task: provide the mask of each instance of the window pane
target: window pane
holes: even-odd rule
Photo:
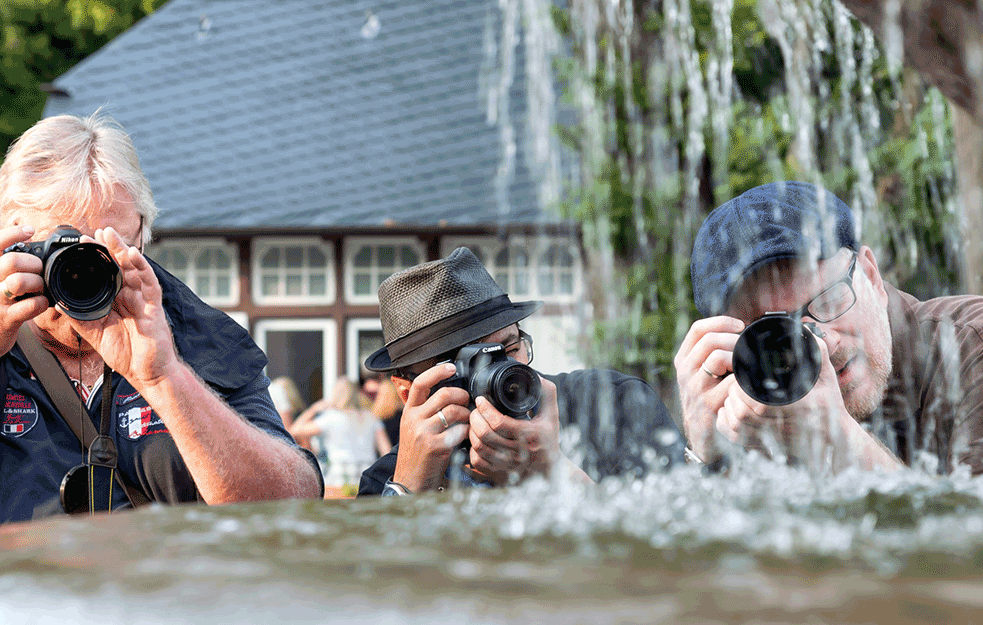
[[[291,268],[299,268],[303,266],[303,249],[299,247],[287,247],[285,250],[286,267]]]
[[[195,260],[195,264],[196,268],[200,270],[209,268],[212,264],[211,250],[204,250],[200,252]]]
[[[320,248],[311,245],[308,249],[309,266],[318,269],[323,269],[327,264],[326,257]]]
[[[372,288],[372,282],[370,276],[367,274],[356,274],[354,277],[354,291],[356,295],[370,295],[373,293]]]
[[[554,295],[554,277],[549,271],[544,271],[540,272],[539,281],[539,289],[541,295]]]
[[[510,283],[508,273],[500,271],[495,273],[494,278],[497,284],[505,291],[510,291]]]
[[[525,251],[521,250],[514,250],[511,255],[512,257],[512,264],[516,267],[525,267],[529,266],[529,255]]]
[[[213,251],[214,257],[214,265],[217,269],[224,270],[229,270],[231,267],[231,259],[227,253],[223,250],[217,249]]]
[[[401,251],[401,266],[404,268],[408,268],[417,265],[420,261],[418,256],[411,246],[402,246]]]
[[[389,268],[395,266],[395,248],[392,246],[386,245],[382,245],[377,248],[378,260],[378,265],[381,267],[385,267]]]
[[[372,249],[368,246],[364,246],[355,254],[353,263],[357,267],[371,267],[372,263]]]
[[[275,275],[265,274],[262,278],[262,294],[265,296],[274,296],[278,295],[279,278]]]
[[[303,282],[301,276],[296,274],[291,274],[286,276],[286,295],[291,296],[298,296],[303,295]]]
[[[231,281],[228,276],[220,275],[215,279],[215,290],[214,295],[220,297],[227,297],[231,295]]]
[[[558,287],[559,294],[569,295],[573,294],[573,275],[564,271],[559,277],[559,289]]]
[[[528,275],[524,272],[517,272],[515,276],[514,292],[517,294],[528,294],[529,290],[529,284]]]
[[[183,273],[187,266],[187,258],[181,250],[174,249],[164,253],[166,259],[163,265],[172,267],[177,272]]]
[[[261,266],[264,268],[277,268],[280,264],[280,250],[277,248],[271,248],[264,253],[261,262]]]
[[[309,280],[309,294],[317,296],[326,295],[326,281],[324,276],[319,274],[312,274]]]

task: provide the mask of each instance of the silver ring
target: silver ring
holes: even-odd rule
[[[442,425],[445,430],[450,426],[443,413],[442,410],[438,410],[435,416],[439,419]]]
[[[721,379],[725,376],[721,376],[716,374],[711,371],[704,365],[701,366],[701,367],[704,373],[705,373],[709,376],[714,379]]]

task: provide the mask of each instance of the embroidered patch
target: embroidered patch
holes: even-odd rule
[[[150,406],[138,406],[119,413],[119,428],[124,431],[129,439],[134,440],[142,436],[151,434],[166,433],[168,432],[167,428],[159,418],[155,414]]]
[[[116,403],[120,406],[131,403],[136,400],[141,398],[140,394],[136,392],[126,395],[120,395],[116,397]]]
[[[38,406],[34,400],[24,395],[18,393],[8,392],[5,398],[2,420],[2,433],[7,436],[14,437],[22,436],[33,428],[38,421],[39,415]]]

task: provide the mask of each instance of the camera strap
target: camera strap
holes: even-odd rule
[[[111,369],[106,365],[103,380],[102,412],[99,433],[89,417],[76,422],[65,415],[71,415],[78,396],[68,377],[54,356],[42,346],[28,326],[24,323],[19,330],[17,342],[42,385],[54,404],[58,413],[82,444],[89,465],[115,468],[117,456],[115,443],[108,435],[112,416]],[[123,489],[131,504],[135,508],[151,503],[148,497],[119,470],[114,470],[113,474],[117,482]],[[91,441],[89,445],[85,445],[86,440]]]

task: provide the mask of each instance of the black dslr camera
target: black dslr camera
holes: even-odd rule
[[[755,400],[765,405],[785,405],[797,401],[806,395],[817,382],[821,368],[821,353],[812,335],[822,338],[823,334],[815,324],[805,323],[783,312],[769,312],[750,324],[740,335],[734,349],[732,365],[735,377],[742,389]]]
[[[80,242],[81,232],[71,226],[61,225],[46,240],[38,242],[21,242],[4,249],[3,253],[16,252],[33,254],[42,260],[43,268],[41,273],[44,283],[44,293],[50,303],[72,318],[85,321],[98,319],[107,316],[121,287],[121,274],[118,266],[105,247],[95,242]]]
[[[503,345],[496,343],[469,344],[461,348],[453,361],[457,370],[454,376],[440,382],[431,389],[431,394],[444,387],[459,387],[468,391],[472,399],[471,409],[474,409],[473,399],[482,394],[503,414],[516,418],[527,419],[529,412],[537,410],[541,395],[541,383],[539,377],[533,369],[506,356]]]

